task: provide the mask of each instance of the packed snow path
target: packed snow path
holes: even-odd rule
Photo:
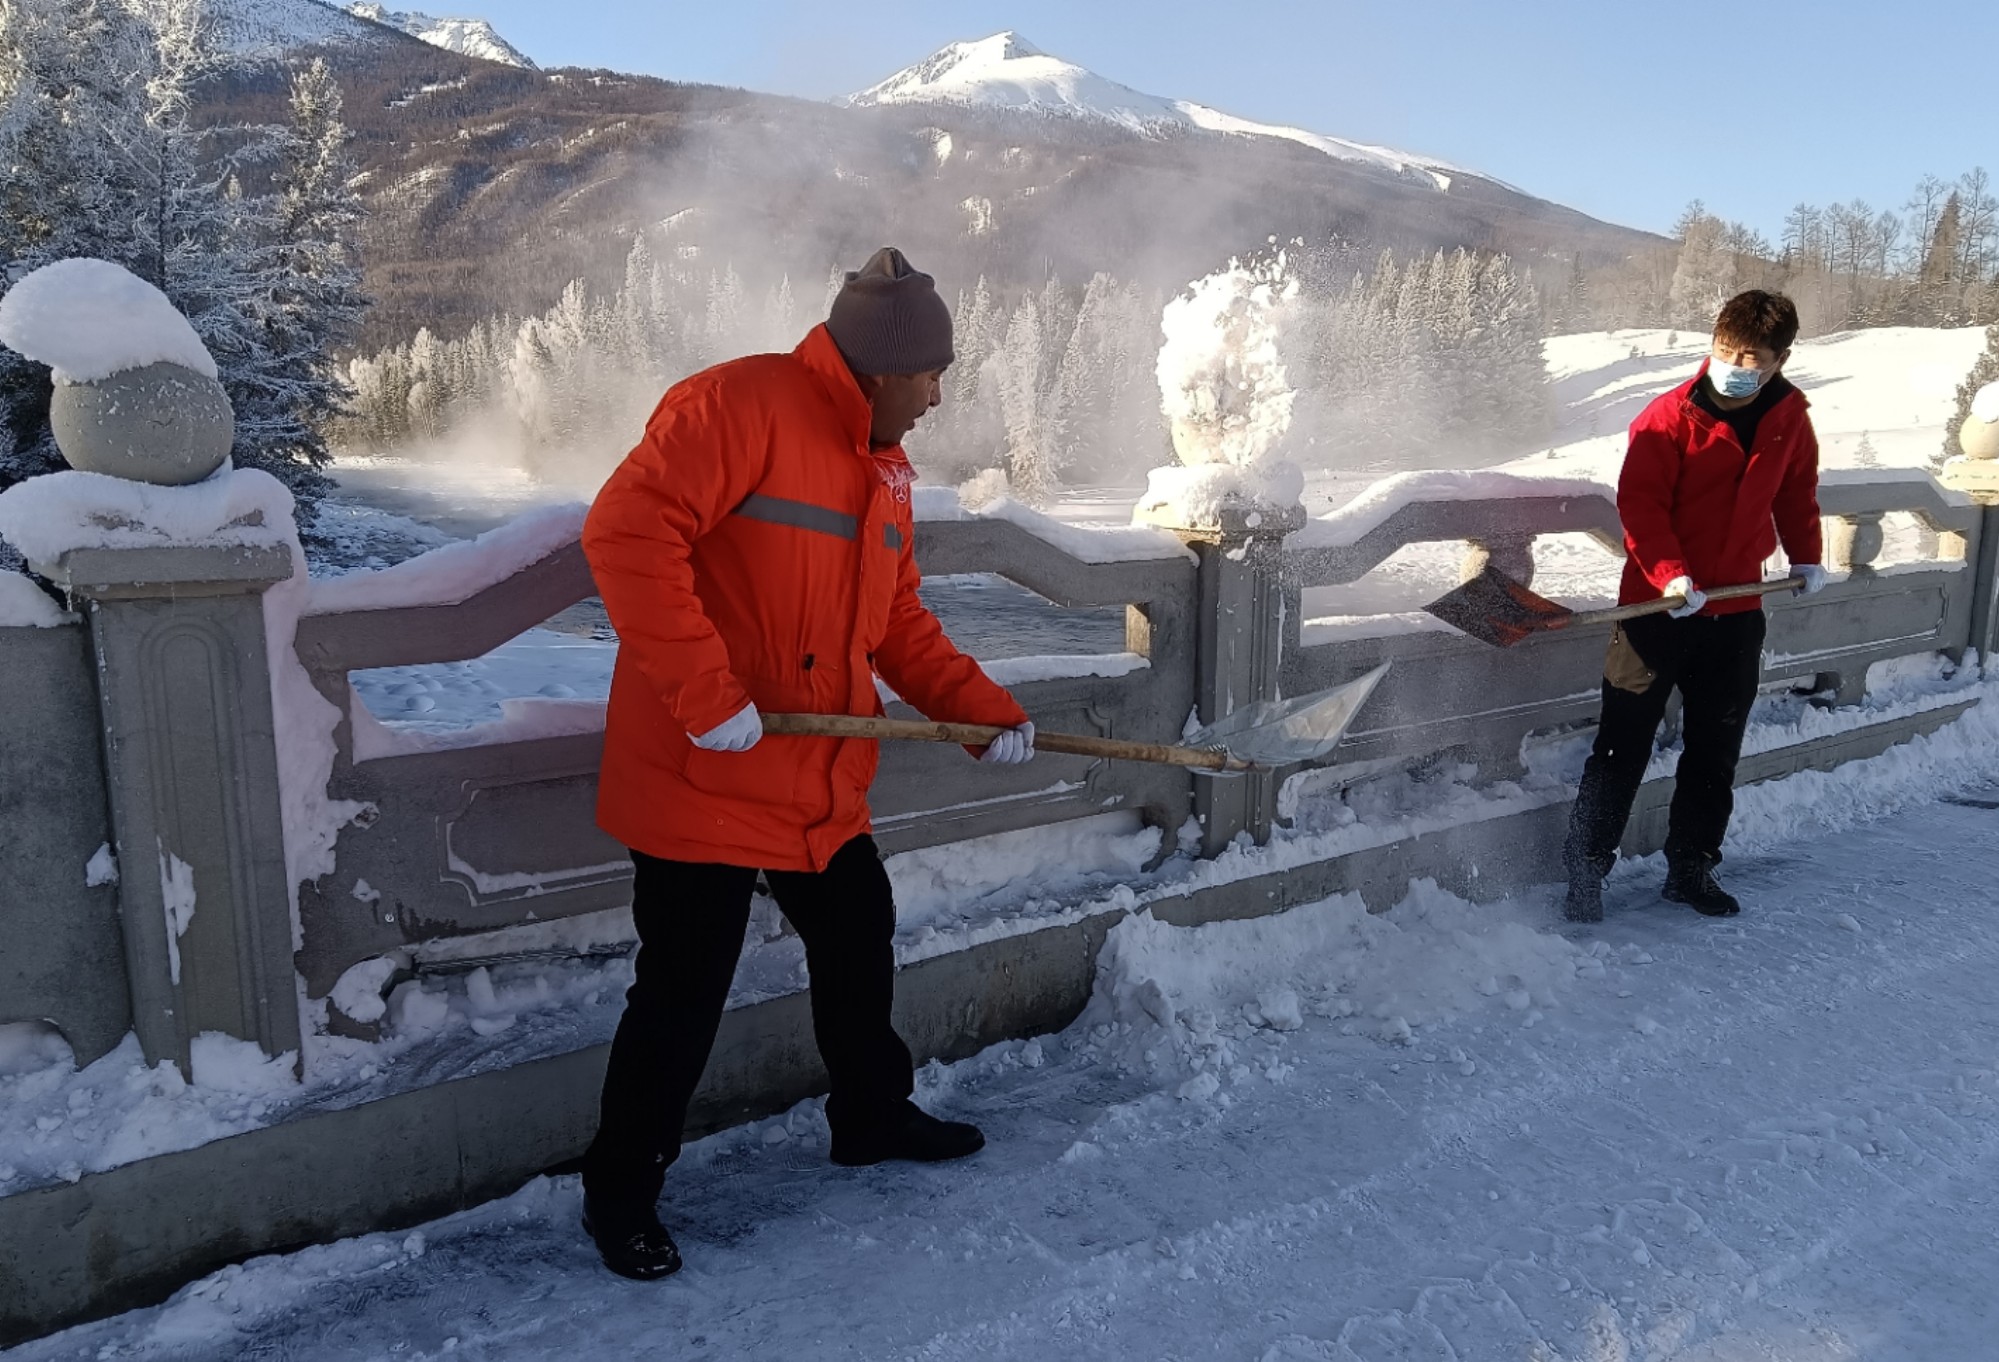
[[[815,1106],[695,1145],[669,1181],[667,1214],[689,1261],[677,1279],[640,1286],[605,1275],[577,1229],[575,1180],[539,1181],[512,1198],[407,1235],[380,1235],[224,1271],[166,1305],[23,1347],[18,1358],[784,1358],[1617,1359],[1966,1359],[1992,1356],[1999,1330],[1999,987],[1999,808],[1936,804],[1726,868],[1749,911],[1718,923],[1656,899],[1657,862],[1619,870],[1606,925],[1527,939],[1564,974],[1407,1029],[1266,1002],[1264,1025],[1189,1012],[1154,1035],[1079,1027],[924,1075],[930,1106],[983,1121],[993,1143],[967,1165],[835,1170]],[[1222,1086],[1137,1056],[1221,1032],[1234,1035]],[[1166,945],[1192,980],[1239,923],[1181,933]],[[1553,933],[1553,894],[1486,910]]]

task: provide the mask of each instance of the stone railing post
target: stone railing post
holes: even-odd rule
[[[1874,566],[1884,548],[1885,536],[1883,525],[1884,513],[1873,511],[1835,520],[1825,546],[1827,559],[1832,567],[1861,579],[1872,577],[1876,570]]]
[[[1195,691],[1199,722],[1208,724],[1257,701],[1278,698],[1284,636],[1296,630],[1295,602],[1283,579],[1283,540],[1305,523],[1302,506],[1278,508],[1230,503],[1221,508],[1218,525],[1193,527],[1158,522],[1181,536],[1199,557]],[[1202,855],[1216,856],[1245,832],[1258,844],[1268,840],[1276,814],[1277,780],[1268,774],[1233,779],[1198,778],[1195,783],[1195,811],[1202,829]]]
[[[281,546],[76,549],[40,567],[88,616],[97,666],[99,708],[134,1027],[149,1064],[167,1058],[191,1076],[190,1041],[209,1030],[256,1042],[270,1056],[299,1051],[300,1033],[262,594],[292,574],[290,552]]]
[[[254,1042],[268,1055],[301,1054],[293,939],[263,595],[293,573],[292,547],[268,535],[177,538],[161,531],[153,544],[128,509],[97,522],[123,525],[129,547],[106,547],[98,535],[48,540],[36,565],[89,618],[113,843],[119,864],[119,907],[134,1029],[149,1065],[169,1058],[193,1078],[192,1043],[208,1031]],[[159,503],[208,495],[190,487],[214,476],[227,460],[236,434],[230,404],[199,338],[158,291],[104,261],[65,261],[14,285],[47,289],[52,311],[78,286],[122,299],[132,319],[149,325],[176,358],[76,380],[56,369],[50,419],[58,446],[79,477],[151,484]],[[43,338],[15,333],[8,342],[55,365],[62,355],[33,353]]]
[[[1999,420],[1982,420],[1975,409],[1957,433],[1965,457],[1947,462],[1941,480],[1945,485],[1968,494],[1982,507],[1981,525],[1968,563],[1974,578],[1969,646],[1976,648],[1989,670],[1994,652],[1999,649]],[[1982,400],[1994,390],[1990,386],[1980,394]]]
[[[1875,565],[1885,547],[1884,512],[1864,512],[1835,519],[1825,540],[1825,561],[1830,568],[1846,572],[1854,583],[1865,583],[1876,575]],[[1813,680],[1814,703],[1836,707],[1851,707],[1862,703],[1866,699],[1867,677],[1865,665],[1844,670],[1819,672]]]

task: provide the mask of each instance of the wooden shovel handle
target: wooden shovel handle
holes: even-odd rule
[[[995,726],[892,719],[884,717],[818,714],[765,714],[761,717],[765,733],[792,736],[905,740],[978,747],[988,745],[1008,729]],[[1222,751],[1054,733],[1036,733],[1035,744],[1037,751],[1171,765],[1217,771],[1248,771],[1253,766]]]
[[[1559,627],[1568,628],[1616,622],[1677,609],[1685,605],[1685,597],[1673,595],[1646,602],[1595,611],[1577,613],[1566,618]],[[1707,601],[1720,601],[1762,596],[1778,592],[1802,588],[1805,584],[1802,578],[1791,577],[1770,581],[1721,587],[1705,593]]]

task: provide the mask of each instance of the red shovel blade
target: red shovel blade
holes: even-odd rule
[[[1427,612],[1479,641],[1501,648],[1511,647],[1531,635],[1565,627],[1575,612],[1542,596],[1489,565],[1480,574],[1425,607]]]

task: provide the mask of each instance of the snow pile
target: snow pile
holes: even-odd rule
[[[1204,1098],[1244,1076],[1237,1049],[1257,1029],[1296,1031],[1307,1015],[1340,1020],[1342,1032],[1397,1044],[1411,1044],[1417,1029],[1497,1003],[1533,1022],[1595,958],[1539,926],[1546,914],[1514,904],[1475,905],[1420,879],[1401,903],[1386,914],[1370,914],[1357,894],[1344,895],[1269,916],[1181,928],[1140,913],[1114,926],[1099,957],[1096,992],[1080,1023],[1126,1067],[1157,1076],[1189,1073],[1179,1095]]]
[[[283,546],[293,537],[290,495],[276,479],[260,470],[234,471],[226,465],[200,482],[184,486],[160,486],[71,469],[24,480],[0,493],[0,535],[33,562],[54,563],[64,552],[81,548],[135,548],[180,545]],[[295,569],[302,576],[305,570],[301,559]]]
[[[116,264],[96,259],[78,258],[55,262],[27,274],[0,299],[0,341],[32,360],[50,366],[58,382],[83,383],[101,380],[119,372],[161,362],[172,363],[215,379],[218,367],[188,321],[158,289]]]
[[[13,1073],[6,1064],[6,1029],[0,1029],[0,1195],[57,1180],[68,1181],[164,1152],[189,1148],[263,1125],[282,1095],[273,1081],[270,1094],[247,1095],[235,1089],[253,1069],[211,1033],[196,1039],[197,1076],[218,1082],[190,1087],[170,1061],[147,1067],[135,1036],[128,1034],[117,1048],[79,1073],[60,1039],[16,1040]],[[282,1071],[285,1088],[290,1089],[289,1056],[271,1062],[249,1042],[229,1042],[249,1046],[266,1079]]]
[[[0,569],[0,628],[13,627],[49,628],[77,622],[78,616],[61,608],[55,601],[24,575]]]
[[[1155,370],[1180,467],[1154,470],[1136,512],[1192,526],[1213,525],[1224,502],[1236,502],[1285,507],[1299,503],[1304,487],[1303,472],[1280,457],[1297,395],[1289,383],[1281,336],[1300,288],[1281,252],[1271,261],[1246,264],[1233,260],[1227,268],[1196,282],[1165,306],[1160,323],[1164,339]]]
[[[1999,422],[1999,381],[1985,385],[1974,395],[1970,409],[1971,415],[1981,422],[1990,423]]]
[[[267,1056],[255,1042],[212,1031],[199,1034],[190,1042],[190,1058],[194,1086],[216,1094],[270,1098],[287,1097],[295,1088],[293,1068],[297,1055],[289,1051],[277,1056]]]
[[[1984,681],[1961,692],[1959,698],[1978,698],[1979,703],[1965,715],[1930,735],[1917,737],[1867,761],[1847,763],[1830,771],[1806,771],[1739,791],[1725,847],[1730,854],[1778,852],[1806,836],[1840,831],[1989,783],[1994,774],[1994,755],[1999,753],[1999,675],[1988,669]],[[1976,654],[1966,657],[1966,673],[1977,676]]]
[[[1130,879],[1138,876],[1160,848],[1160,830],[1143,827],[1137,814],[1118,812],[893,854],[884,861],[894,891],[899,927],[923,940],[927,929],[976,916],[982,910],[981,900],[1025,885],[1045,897],[1096,878]]]
[[[510,577],[580,539],[588,505],[572,503],[534,509],[469,541],[449,543],[389,567],[314,582],[307,605],[308,614],[458,603]]]

